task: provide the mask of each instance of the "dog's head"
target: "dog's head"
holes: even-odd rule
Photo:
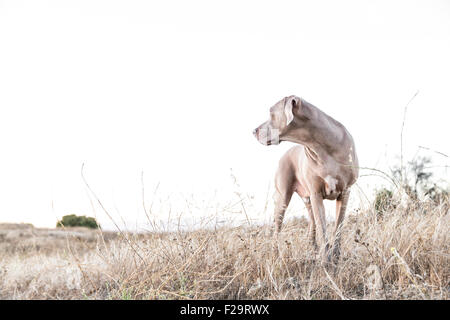
[[[270,108],[270,116],[269,120],[265,122],[255,129],[254,128],[253,134],[260,143],[264,145],[276,145],[285,140],[284,139],[293,128],[301,124],[300,122],[307,120],[307,117],[301,114],[302,106],[302,100],[298,97],[293,95],[284,98]]]

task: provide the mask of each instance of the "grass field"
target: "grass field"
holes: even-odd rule
[[[0,299],[448,299],[450,292],[450,226],[449,199],[439,204],[420,203],[378,215],[371,209],[348,213],[344,223],[341,258],[335,269],[326,269],[322,267],[307,239],[307,219],[288,220],[277,243],[270,237],[270,226],[246,227],[221,227],[217,229],[173,232],[151,232],[140,234],[93,231],[81,228],[63,229],[39,229],[27,224],[0,224]],[[330,221],[327,229],[330,235],[333,226]]]

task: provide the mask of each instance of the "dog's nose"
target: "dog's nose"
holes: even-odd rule
[[[256,135],[257,133],[257,129],[254,129],[253,131],[253,135]]]

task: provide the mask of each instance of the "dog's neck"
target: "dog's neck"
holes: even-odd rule
[[[313,160],[320,162],[325,160],[329,157],[340,158],[338,154],[344,145],[348,143],[346,136],[347,133],[343,125],[316,107],[302,99],[301,102],[302,103],[303,113],[307,115],[308,119],[307,121],[301,120],[297,121],[291,133],[286,136],[285,140],[304,145],[308,156]]]

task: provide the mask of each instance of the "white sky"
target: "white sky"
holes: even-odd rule
[[[269,107],[284,96],[295,94],[304,98],[344,124],[354,136],[361,165],[383,169],[400,151],[400,132],[404,106],[416,91],[421,90],[408,109],[404,134],[406,154],[413,155],[421,145],[450,155],[448,122],[450,113],[450,1],[444,1],[136,1],[22,1],[0,1],[0,221],[29,222],[39,226],[54,226],[57,218],[70,213],[96,215],[103,225],[111,225],[106,215],[96,206],[94,212],[80,174],[81,165],[85,162],[85,177],[111,214],[137,225],[142,224],[141,170],[144,174],[148,204],[156,184],[161,183],[156,198],[167,199],[158,211],[165,216],[169,206],[175,206],[189,194],[200,208],[204,201],[226,202],[235,198],[236,187],[230,177],[230,167],[237,178],[241,191],[255,196],[253,214],[260,214],[279,158],[292,144],[268,147],[261,146],[251,134],[253,129],[267,119]],[[378,181],[361,178],[358,185],[368,194]],[[435,165],[448,165],[448,158],[437,156]]]

